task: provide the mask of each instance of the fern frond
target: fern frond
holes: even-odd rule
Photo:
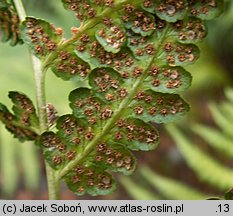
[[[128,194],[135,200],[160,200],[160,197],[156,194],[150,191],[144,187],[138,184],[132,180],[128,177],[126,177],[122,176],[121,178],[120,176],[120,182]]]
[[[140,172],[147,182],[148,182],[157,190],[164,196],[168,198],[169,199],[181,200],[186,199],[194,200],[205,199],[206,195],[188,186],[183,183],[177,181],[160,175],[150,169],[146,167],[140,168]]]
[[[23,43],[23,39],[22,41],[20,33],[19,29],[20,21],[14,4],[12,0],[0,0],[0,39],[4,42],[6,42],[10,40],[10,44],[13,46],[14,46],[18,44],[22,44]]]
[[[227,98],[231,103],[232,105],[233,103],[233,89],[231,88],[226,88],[225,93],[225,94]]]
[[[207,143],[215,148],[220,151],[225,153],[225,155],[230,156],[228,157],[233,158],[233,138],[228,136],[224,133],[216,129],[214,129],[210,127],[195,124],[192,128],[194,132],[195,132],[203,138]]]
[[[231,123],[232,121],[233,123],[233,102],[226,102],[221,105],[221,109],[225,116],[227,116],[227,117]],[[233,135],[233,132],[232,133]]]
[[[227,189],[232,187],[233,183],[233,170],[222,165],[209,155],[201,150],[187,138],[185,136],[176,126],[172,125],[168,125],[166,128],[174,140],[181,153],[189,166],[195,171],[199,178],[208,183],[220,189],[227,190]]]
[[[233,137],[233,133],[232,130],[233,126],[233,122],[227,117],[229,116],[227,116],[217,108],[217,106],[212,103],[209,107],[212,114],[214,118],[214,120],[219,127],[225,132],[231,136]]]

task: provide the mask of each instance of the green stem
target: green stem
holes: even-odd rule
[[[55,172],[46,161],[45,163],[47,178],[48,190],[48,194],[49,200],[58,200],[60,197],[60,179],[59,181],[56,177],[56,173]]]
[[[36,96],[38,115],[39,113],[40,131],[42,133],[48,130],[47,121],[47,116],[45,107],[46,105],[45,81],[46,69],[42,70],[41,69],[41,63],[39,59],[37,59],[30,51],[30,56],[31,56],[34,74],[36,86]],[[54,170],[45,162],[47,178],[48,190],[48,195],[50,200],[52,199],[54,200],[59,198],[60,181],[56,181],[56,174]],[[25,20],[26,16],[26,14],[21,0],[13,0],[14,3],[21,21]]]
[[[19,18],[21,21],[25,20],[26,16],[26,14],[23,4],[21,0],[13,0],[15,6],[18,13]]]
[[[45,81],[46,70],[42,71],[41,68],[41,63],[39,59],[38,59],[33,55],[31,55],[33,64],[36,87],[37,108],[39,113],[40,127],[41,133],[48,130],[47,121],[47,116],[45,107],[46,105]],[[60,180],[56,181],[56,174],[54,170],[50,167],[48,163],[45,162],[46,171],[48,188],[48,195],[50,200],[54,200],[59,199]]]
[[[42,133],[48,129],[47,126],[47,121],[46,112],[45,105],[46,107],[45,81],[45,71],[42,71],[41,68],[41,64],[40,60],[33,55],[31,54],[32,63],[34,72],[35,83],[36,85],[36,94],[37,108],[39,116],[40,122],[40,129],[41,133]]]

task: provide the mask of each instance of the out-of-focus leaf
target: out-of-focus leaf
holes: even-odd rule
[[[2,193],[8,196],[12,196],[16,189],[18,185],[19,180],[19,176],[18,169],[16,165],[16,155],[17,155],[15,146],[14,141],[10,134],[0,125],[0,135],[1,133],[0,140],[0,149],[1,147],[0,156],[0,172],[2,176],[1,183]]]
[[[206,195],[205,195],[198,191],[180,182],[171,179],[166,177],[163,177],[146,167],[144,167],[140,170],[142,175],[145,179],[147,181],[157,190],[163,195],[168,198],[171,199],[187,199],[194,200],[205,199]]]
[[[231,137],[228,136],[224,133],[216,129],[214,129],[210,127],[199,125],[194,125],[193,128],[194,132],[195,132],[201,136],[208,144],[223,152],[230,157],[233,158],[233,150],[232,146],[233,141]]]
[[[188,139],[185,136],[178,128],[173,125],[170,125],[166,127],[170,135],[171,135],[184,158],[189,166],[196,172],[200,179],[220,189],[226,190],[232,186],[233,172],[231,169],[224,166],[218,162],[213,158],[211,156],[204,152],[195,145]]]
[[[233,137],[232,129],[233,127],[233,122],[231,121],[230,120],[225,114],[224,116],[224,113],[219,110],[216,105],[212,103],[209,107],[211,112],[214,117],[214,120],[219,127],[228,134]]]
[[[138,184],[129,178],[121,176],[123,177],[120,178],[120,182],[124,187],[124,188],[129,195],[135,200],[158,200],[160,199],[158,195],[154,193],[142,186]]]
[[[24,181],[24,186],[29,190],[34,191],[39,188],[39,186],[41,175],[40,162],[39,160],[37,148],[30,142],[28,142],[24,144],[18,143],[16,143],[18,151],[17,154],[18,159],[20,162],[21,167],[22,165],[22,174]]]
[[[19,29],[20,21],[14,4],[12,0],[0,0],[0,39],[4,42],[6,42],[10,40],[10,45],[14,46],[18,44],[22,44],[23,42],[21,38],[20,30]]]

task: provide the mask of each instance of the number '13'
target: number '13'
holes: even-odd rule
[[[222,205],[224,204],[220,204],[218,205],[219,211],[220,212],[229,212],[229,204],[226,204]]]

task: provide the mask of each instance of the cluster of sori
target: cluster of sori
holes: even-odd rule
[[[44,147],[51,151],[52,149],[53,151],[53,155],[51,158],[51,164],[54,166],[52,167],[57,167],[63,163],[64,163],[66,159],[69,160],[73,160],[76,155],[76,151],[75,151],[71,149],[67,148],[67,144],[63,142],[62,141],[57,135],[51,132],[49,133],[45,133],[43,137],[42,136],[40,141],[43,146]],[[78,139],[76,142],[75,140],[75,145],[77,145]]]
[[[10,92],[9,97],[11,98],[15,105],[13,108],[14,112],[18,115],[20,123],[25,126],[32,126],[34,122],[32,121],[34,120],[33,117],[36,119],[35,111],[35,107],[33,105],[31,101],[26,95],[16,92]]]
[[[135,114],[138,115],[143,115],[143,113],[147,111],[148,114],[152,116],[159,115],[165,116],[170,115],[174,115],[178,113],[181,113],[185,111],[185,105],[183,101],[174,97],[170,96],[171,97],[167,96],[167,94],[165,98],[163,94],[157,94],[155,97],[151,91],[149,92],[139,92],[140,96],[139,98],[137,94],[137,100],[139,101],[139,105],[134,105],[133,109]],[[146,104],[144,107],[144,100]]]
[[[82,78],[86,78],[89,74],[90,72],[90,68],[88,64],[77,57],[74,53],[67,51],[63,51],[65,50],[61,51],[60,50],[58,58],[52,69],[56,75],[61,77],[66,80],[68,80],[73,77],[78,75],[79,76]]]
[[[114,4],[114,0],[95,0],[91,1],[87,0],[62,0],[64,3],[66,8],[70,10],[75,12],[76,17],[80,20],[95,18],[97,14],[97,10],[101,7],[112,7]]]
[[[19,28],[19,22],[20,24],[19,18],[17,14],[16,10],[13,4],[12,5],[12,0],[0,0],[0,31],[2,32],[2,36],[0,33],[0,38],[1,38],[3,42],[5,42],[9,40],[11,40],[10,44],[13,46],[23,43],[23,42],[21,39]]]
[[[144,127],[143,122],[138,122],[134,124],[127,123],[122,121],[117,123],[119,132],[116,131],[116,137],[114,138],[119,144],[115,145],[114,140],[104,138],[109,141],[98,143],[87,158],[83,159],[82,165],[75,166],[68,174],[65,179],[70,189],[77,193],[77,194],[90,193],[94,195],[101,194],[107,194],[115,188],[115,182],[108,171],[119,172],[126,174],[131,174],[135,169],[135,159],[126,146],[120,144],[118,139],[125,139],[133,143],[132,144],[131,148],[137,149],[137,144],[139,147],[139,142],[144,142],[146,147],[148,143],[148,149],[152,148],[158,140],[158,135],[155,135],[153,128]],[[95,130],[88,126],[87,122],[72,115],[66,115],[60,117],[57,122],[57,128],[59,129],[57,133],[51,132],[46,132],[41,135],[37,142],[43,149],[44,155],[48,162],[54,169],[59,170],[65,166],[76,157],[81,156],[83,151],[85,148],[87,143],[93,141],[98,134],[93,132]],[[123,126],[125,129],[120,130]],[[140,131],[138,135],[136,131]],[[138,142],[135,145],[134,142]]]
[[[51,52],[56,50],[58,42],[61,40],[61,36],[62,32],[59,28],[57,29],[52,25],[42,20],[39,20],[31,17],[27,17],[25,22],[26,24],[26,31],[27,39],[30,42],[34,52],[37,56],[42,57],[47,55]]]
[[[14,105],[13,108],[14,114],[11,113],[7,108],[7,107],[2,104],[0,104],[0,120],[5,124],[7,129],[11,132],[19,139],[23,141],[24,140],[34,140],[36,139],[38,135],[35,130],[38,128],[38,118],[36,114],[35,108],[33,105],[31,100],[25,95],[21,93],[17,92],[10,92],[9,95]]]
[[[70,187],[71,190],[76,192],[78,195],[82,195],[86,193],[92,194],[95,195],[105,195],[110,193],[115,190],[115,182],[111,175],[110,174],[106,172],[102,172],[95,168],[95,166],[90,167],[82,166],[78,166],[74,168],[72,173],[67,177],[67,182]]]
[[[148,150],[153,149],[158,142],[159,138],[158,132],[157,132],[153,126],[144,124],[145,123],[141,120],[137,119],[129,119],[125,120],[123,119],[119,119],[116,123],[116,129],[114,132],[114,141],[118,142],[120,141],[123,143],[127,142],[128,143],[128,147],[133,150]]]
[[[109,146],[109,144],[105,143],[100,143],[102,144],[98,144],[97,147],[96,161],[101,162],[104,164],[107,164],[112,167],[116,167],[114,168],[118,170],[122,170],[125,172],[131,171],[135,167],[134,163],[134,159],[130,154],[128,155],[124,154],[124,150],[123,152],[122,149],[116,149],[113,147]]]
[[[151,0],[144,0],[143,3],[143,7],[149,12],[157,14],[158,17],[164,18],[165,16],[169,16],[168,21],[173,22],[178,19],[183,19],[187,13],[188,11],[189,15],[203,18],[207,19],[211,19],[215,16],[220,13],[219,11],[219,7],[223,5],[223,1],[215,0],[161,0],[157,1]]]

